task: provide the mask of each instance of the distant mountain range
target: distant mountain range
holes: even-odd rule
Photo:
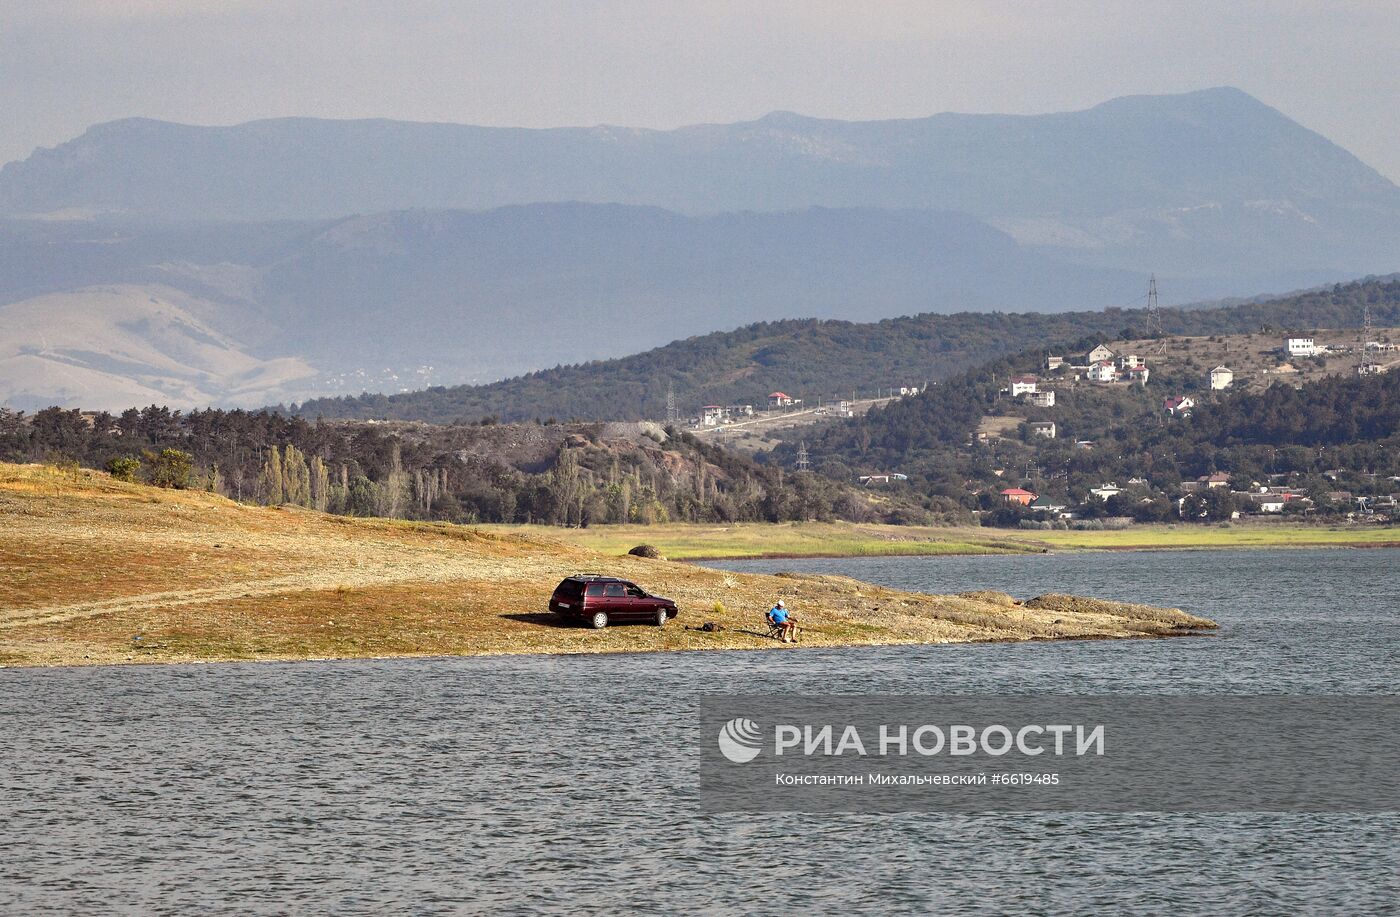
[[[1236,89],[1119,99],[1082,112],[1038,116],[944,115],[903,121],[838,122],[778,113],[753,122],[655,131],[610,128],[523,130],[382,121],[274,120],[213,129],[136,119],[95,126],[77,139],[0,168],[0,315],[23,314],[25,321],[0,325],[0,402],[85,401],[137,390],[165,392],[175,404],[228,403],[490,380],[535,369],[639,352],[680,338],[761,321],[806,317],[868,321],[908,314],[967,310],[1058,311],[1132,304],[1155,270],[1168,303],[1291,289],[1396,269],[1400,242],[1400,189],[1345,151]],[[145,338],[149,352],[129,368],[102,341],[130,340],[132,321],[103,290],[167,301],[188,297],[228,358],[221,365],[276,364],[251,386],[218,370],[200,379],[155,374],[156,352],[188,369],[169,338]],[[87,318],[65,338],[38,304],[54,293]]]

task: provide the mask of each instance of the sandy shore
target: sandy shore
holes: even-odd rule
[[[532,533],[490,532],[459,526],[334,517],[298,509],[249,507],[207,494],[167,491],[116,482],[95,471],[69,476],[38,466],[0,465],[0,665],[52,665],[527,653],[620,652],[713,649],[794,650],[763,636],[762,611],[783,597],[802,621],[805,647],[1175,636],[1212,629],[1213,622],[1176,610],[1063,596],[1045,596],[1022,602],[998,592],[944,596],[904,593],[836,576],[748,575],[595,551]],[[582,571],[620,575],[679,602],[682,615],[665,628],[638,625],[591,629],[562,625],[543,609],[562,576]],[[714,633],[697,629],[705,621],[720,625]]]

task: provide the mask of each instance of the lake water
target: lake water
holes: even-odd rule
[[[735,562],[730,569],[834,571],[893,586],[941,592],[994,587],[1022,597],[1064,591],[1178,606],[1221,621],[1220,635],[1193,639],[827,650],[0,671],[0,913],[98,913],[649,912],[1234,913],[1394,913],[1400,897],[1400,816],[1311,815],[703,816],[695,812],[695,696],[701,693],[1394,693],[1400,669],[1400,551],[1291,551]]]

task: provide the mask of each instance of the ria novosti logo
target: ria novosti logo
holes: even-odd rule
[[[761,751],[761,729],[755,722],[746,718],[734,718],[725,723],[718,734],[718,747],[726,759],[733,763],[740,764],[751,762]]]

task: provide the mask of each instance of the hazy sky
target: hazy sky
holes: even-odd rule
[[[1393,179],[1400,179],[1400,0],[1081,2],[1077,0],[869,0],[865,2],[674,0],[484,0],[0,0],[0,163],[71,138],[93,123],[137,115],[194,123],[223,124],[270,116],[377,117],[531,126],[611,124],[658,127],[753,118],[775,109],[849,119],[921,116],[941,111],[1034,112],[1080,108],[1123,94],[1173,92],[1219,85],[1236,85],[1341,144]]]

